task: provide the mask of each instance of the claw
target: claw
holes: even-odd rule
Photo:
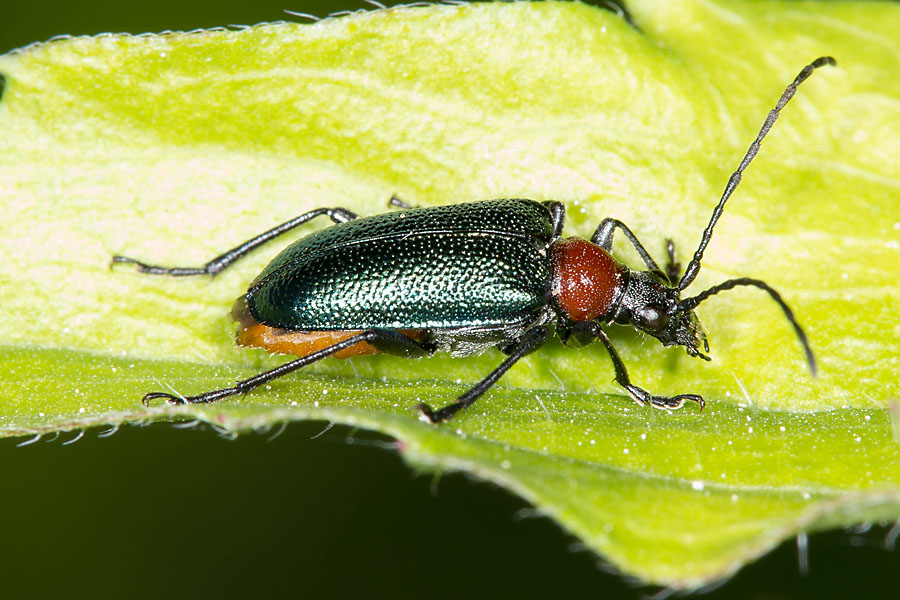
[[[149,407],[152,400],[163,398],[170,404],[174,404],[178,405],[187,403],[185,399],[168,393],[158,392],[147,393],[143,398],[142,402],[145,406]]]
[[[652,405],[658,408],[669,409],[675,410],[681,408],[685,402],[689,400],[698,403],[701,411],[702,411],[705,406],[705,401],[700,395],[694,394],[682,394],[671,397],[661,396],[653,396],[651,400]]]
[[[116,255],[111,258],[109,266],[111,270],[117,263],[122,263],[135,264],[139,265],[137,270],[140,270],[140,266],[138,262],[134,259],[128,257]]]
[[[420,413],[419,420],[432,424],[436,424],[445,421],[446,417],[442,418],[439,410],[436,414],[428,404],[420,403],[412,407]]]

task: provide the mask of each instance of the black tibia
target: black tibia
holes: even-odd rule
[[[659,408],[665,408],[676,409],[681,407],[686,400],[696,402],[700,405],[701,409],[705,406],[705,402],[701,396],[696,394],[681,394],[674,396],[656,396],[639,387],[632,384],[624,364],[608,337],[597,322],[582,322],[574,325],[573,330],[577,329],[587,331],[602,342],[606,348],[614,367],[616,382],[630,394],[638,403],[643,405],[648,403]]]
[[[162,392],[147,393],[142,400],[145,405],[149,405],[152,400],[163,399],[172,404],[196,404],[213,402],[230,396],[247,393],[257,387],[362,342],[366,342],[385,352],[410,357],[426,356],[433,353],[433,349],[426,347],[398,332],[372,329],[362,332],[312,354],[297,359],[248,379],[237,382],[234,386],[211,391],[195,396],[184,397]]]
[[[326,215],[335,223],[342,223],[359,218],[356,214],[344,208],[321,208],[304,213],[253,238],[244,242],[211,260],[201,267],[164,267],[147,264],[125,256],[114,256],[111,264],[122,263],[135,264],[140,272],[152,274],[173,276],[216,275],[252,250],[269,241],[319,216]]]
[[[659,273],[663,273],[657,264],[647,251],[633,232],[622,222],[616,219],[606,218],[600,224],[591,238],[591,242],[602,247],[608,252],[612,252],[613,237],[615,229],[620,229],[635,249],[649,270],[654,271]]]
[[[525,331],[519,339],[509,349],[509,357],[486,377],[465,393],[458,397],[456,402],[435,411],[428,405],[423,403],[416,406],[421,414],[422,418],[432,423],[439,423],[449,420],[458,412],[469,407],[504,375],[516,362],[542,345],[549,335],[549,329],[545,326],[538,326]]]

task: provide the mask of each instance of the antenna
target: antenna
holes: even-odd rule
[[[739,286],[753,286],[765,291],[781,308],[792,327],[803,348],[809,369],[814,377],[817,372],[817,365],[816,360],[805,333],[797,321],[792,311],[777,291],[762,281],[750,278],[739,278],[725,281],[710,288],[693,297],[682,300],[678,303],[678,311],[681,312],[693,309],[706,299],[723,291],[729,290]]]
[[[703,254],[711,238],[713,229],[721,215],[725,204],[740,182],[744,171],[756,155],[759,150],[761,142],[767,134],[778,117],[781,110],[795,94],[798,86],[810,76],[815,69],[828,65],[835,66],[837,61],[828,55],[817,59],[802,69],[793,81],[784,91],[776,105],[769,113],[756,138],[750,146],[737,169],[731,176],[706,228],[703,233],[699,246],[690,262],[677,286],[678,291],[686,289],[695,279],[699,271]]]

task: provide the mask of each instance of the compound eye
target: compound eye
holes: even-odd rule
[[[659,331],[667,325],[669,319],[667,314],[659,306],[649,305],[640,310],[635,316],[636,324],[641,328],[650,331]]]

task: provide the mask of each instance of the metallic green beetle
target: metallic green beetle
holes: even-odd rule
[[[160,398],[172,403],[207,403],[246,391],[321,359],[382,352],[409,357],[424,357],[442,350],[459,357],[476,354],[495,346],[508,356],[493,372],[439,411],[421,403],[417,407],[423,419],[435,423],[446,421],[478,399],[516,362],[539,347],[549,337],[551,324],[565,344],[578,347],[600,339],[610,355],[618,382],[638,403],[676,409],[688,400],[705,404],[697,393],[658,397],[631,383],[626,368],[602,327],[613,323],[629,325],[658,339],[664,346],[683,345],[688,353],[708,360],[706,335],[693,309],[710,296],[738,286],[752,286],[764,290],[781,307],[802,345],[812,374],[817,366],[805,334],[781,296],[763,281],[747,278],[730,279],[685,300],[680,295],[696,278],[705,249],[725,205],[783,107],[813,70],[836,61],[823,56],[804,68],[784,92],[730,180],[684,273],[680,273],[670,241],[665,269],[660,268],[635,235],[624,223],[608,217],[600,223],[590,241],[563,237],[564,207],[560,202],[507,199],[416,209],[394,200],[404,210],[363,218],[343,208],[322,208],[307,212],[242,244],[198,268],[171,268],[149,265],[127,257],[113,256],[113,263],[134,263],[141,272],[174,276],[215,275],[258,246],[317,217],[326,215],[336,224],[298,240],[276,257],[236,302],[232,313],[239,322],[238,343],[296,355],[298,359],[228,387],[186,397],[160,392],[147,393],[144,403]],[[633,271],[610,255],[616,229],[628,238],[648,269]]]

